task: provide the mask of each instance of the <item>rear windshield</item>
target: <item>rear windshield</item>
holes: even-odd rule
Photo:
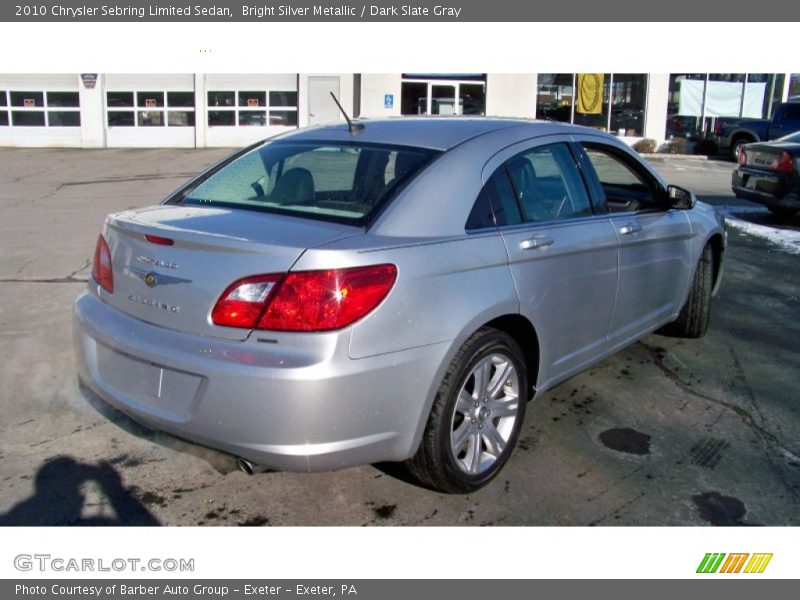
[[[271,142],[245,153],[193,187],[183,191],[181,203],[201,205],[236,207],[362,226],[367,225],[398,189],[408,181],[439,153],[425,149],[354,143],[339,144],[328,142],[311,143]]]

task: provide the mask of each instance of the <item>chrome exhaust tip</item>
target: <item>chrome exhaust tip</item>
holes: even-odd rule
[[[237,460],[237,465],[238,469],[246,474],[251,476],[260,470],[258,466],[246,459],[240,457]]]

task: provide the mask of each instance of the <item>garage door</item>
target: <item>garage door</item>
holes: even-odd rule
[[[10,74],[0,74],[0,145],[7,146],[40,147],[56,146],[67,147],[81,147],[81,122],[79,88],[79,76],[75,74],[32,75]]]
[[[194,78],[193,74],[110,74],[105,76],[104,96],[104,112],[108,147],[195,147],[195,99]]]
[[[240,146],[295,129],[298,123],[297,100],[297,78],[295,74],[210,74],[205,76],[205,100],[207,105],[205,117],[206,133],[206,146]]]

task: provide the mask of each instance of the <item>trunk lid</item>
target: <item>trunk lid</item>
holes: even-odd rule
[[[104,300],[122,312],[153,324],[184,332],[233,340],[244,340],[251,330],[215,326],[211,323],[210,313],[225,288],[236,280],[250,275],[287,272],[306,249],[362,233],[360,229],[343,225],[241,210],[175,205],[161,205],[109,215],[103,234],[111,250],[114,284],[114,294],[100,293]],[[147,240],[146,234],[174,240],[172,245],[160,245]]]

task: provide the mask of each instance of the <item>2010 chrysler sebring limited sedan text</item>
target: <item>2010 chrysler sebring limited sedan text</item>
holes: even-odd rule
[[[90,285],[74,306],[75,338],[80,376],[101,397],[141,422],[240,456],[243,464],[294,470],[324,470],[382,461],[403,461],[423,484],[450,493],[477,489],[500,471],[516,442],[528,400],[648,333],[667,325],[674,334],[697,338],[707,330],[711,297],[719,283],[726,239],[722,218],[684,189],[668,186],[624,144],[598,131],[563,124],[482,118],[413,118],[303,129],[253,146],[208,169],[157,206],[109,215],[97,243]]]

